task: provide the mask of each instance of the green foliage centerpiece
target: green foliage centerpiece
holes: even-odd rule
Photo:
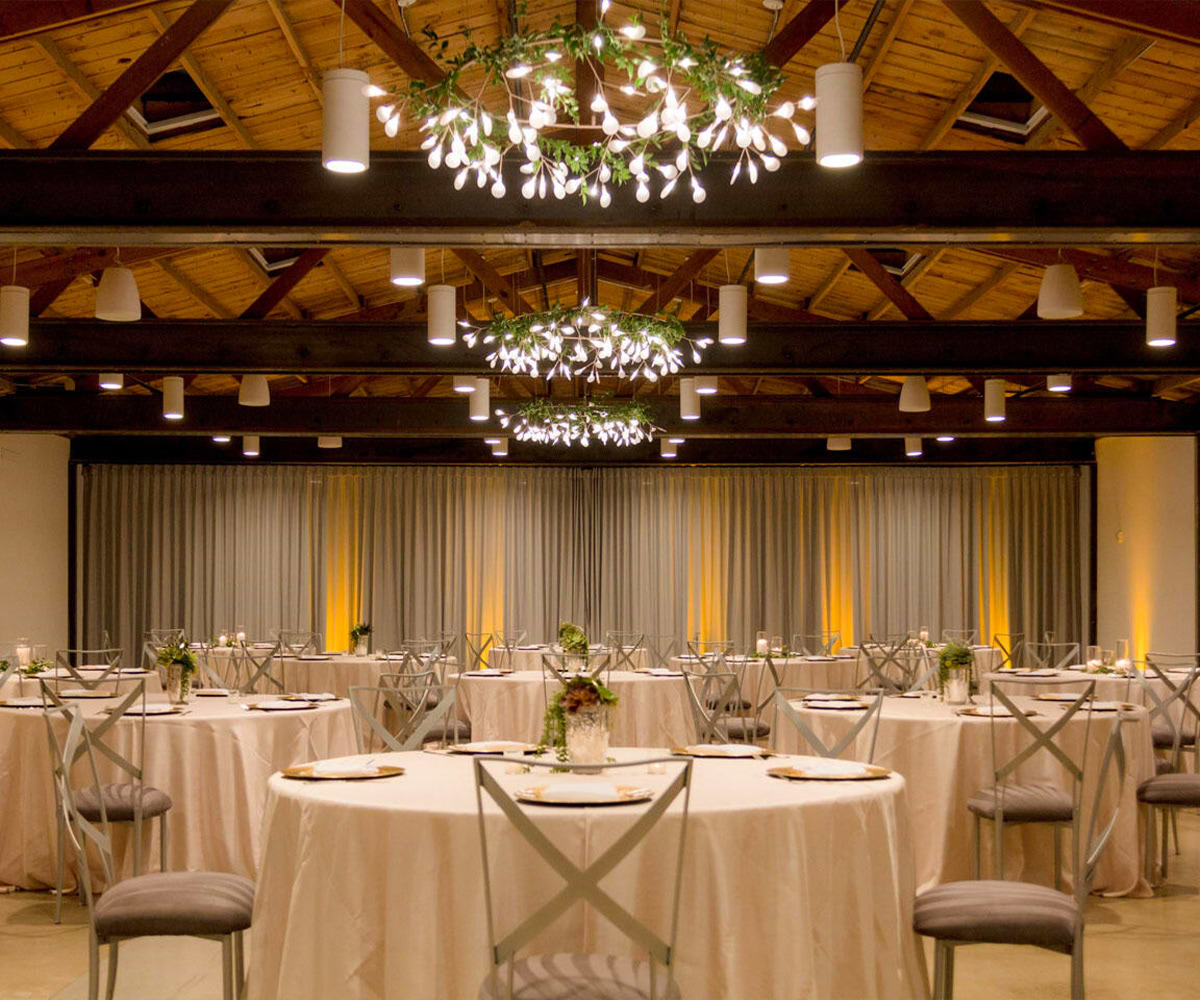
[[[539,751],[553,746],[558,761],[580,763],[603,763],[607,756],[608,742],[608,710],[617,704],[617,696],[597,679],[586,675],[569,677],[562,688],[551,697],[546,712]]]
[[[366,656],[368,652],[369,637],[372,632],[372,626],[365,622],[359,622],[352,627],[349,634],[352,651],[356,656]]]
[[[594,438],[604,444],[631,446],[653,439],[654,432],[661,430],[652,423],[648,407],[644,403],[632,401],[622,402],[601,400],[559,401],[539,397],[524,403],[514,415],[497,409],[502,427],[510,428],[516,440],[569,446],[575,442],[586,448]]]
[[[970,690],[970,677],[974,654],[969,645],[956,641],[951,641],[939,652],[939,688],[947,704],[964,704],[969,700]]]
[[[189,648],[187,637],[181,637],[176,641],[159,647],[156,654],[156,664],[165,670],[165,685],[169,701],[175,705],[188,702],[192,675],[197,671],[197,657]]]
[[[581,655],[587,655],[589,648],[588,637],[582,628],[570,622],[563,622],[559,625],[557,635],[558,643],[563,652]]]

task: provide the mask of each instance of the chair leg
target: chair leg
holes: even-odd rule
[[[1172,831],[1175,848],[1174,854],[1178,855],[1181,854],[1179,843],[1179,838],[1177,821],[1178,811],[1173,808],[1170,813]]]
[[[61,923],[61,914],[65,868],[65,822],[61,809],[58,816],[57,833],[57,868],[54,921],[55,925]]]
[[[135,809],[134,822],[133,865],[133,872],[135,876],[142,874],[142,844],[141,840],[142,828],[142,815],[140,809]]]
[[[951,1000],[953,992],[953,964],[954,958],[953,945],[948,942],[935,939],[933,1000]]]
[[[1060,824],[1052,823],[1053,835],[1053,849],[1054,855],[1053,860],[1054,886],[1057,891],[1062,891],[1062,859],[1061,852],[1062,828]]]
[[[1081,924],[1076,934],[1071,956],[1071,1000],[1084,1000],[1084,976],[1083,953],[1083,929]]]
[[[167,813],[163,811],[160,815],[160,871],[165,872],[168,870],[167,865],[167,844],[168,840],[167,819]]]
[[[233,971],[232,950],[233,952],[232,935],[222,937],[223,989],[223,1000],[233,1000],[232,983]]]
[[[954,944],[950,942],[944,942],[944,946],[946,954],[944,961],[944,984],[946,1000],[952,1000],[954,989],[954,965],[955,957]]]
[[[89,961],[88,984],[88,994],[89,1000],[99,1000],[99,943],[93,928],[89,934]]]
[[[1004,825],[999,813],[993,821],[994,853],[995,864],[993,877],[998,880],[1004,880]]]
[[[119,944],[115,940],[110,942],[109,946],[108,967],[106,990],[106,1000],[113,1000],[118,964],[118,952]]]
[[[1168,875],[1169,837],[1169,824],[1168,820],[1171,812],[1170,808],[1164,808],[1161,817],[1161,844],[1160,867],[1162,880],[1166,882]]]
[[[973,816],[974,820],[973,831],[973,878],[978,881],[981,877],[981,816],[976,812]]]
[[[233,934],[234,952],[234,968],[235,972],[234,991],[235,1000],[241,1000],[245,984],[244,963],[244,944],[242,931],[238,931]]]
[[[1145,874],[1147,881],[1152,884],[1155,880],[1155,855],[1157,839],[1155,825],[1155,809],[1153,805],[1146,804],[1146,823]]]

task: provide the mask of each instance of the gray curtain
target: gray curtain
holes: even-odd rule
[[[977,628],[985,639],[997,631],[1082,640],[1086,616],[1086,480],[1078,467],[686,469],[94,466],[78,467],[78,633],[86,643],[98,643],[104,630],[129,649],[153,626],[181,626],[197,637],[240,626],[256,637],[274,628],[313,628],[341,649],[351,623],[371,621],[377,648],[444,631],[526,629],[531,641],[550,638],[561,620],[577,621],[597,638],[608,628],[749,642],[758,628],[782,636],[823,628],[841,630],[843,640],[919,628]]]

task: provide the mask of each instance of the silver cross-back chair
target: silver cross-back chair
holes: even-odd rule
[[[840,631],[818,631],[805,633],[794,633],[791,638],[790,650],[794,655],[811,656],[829,656],[840,639]]]
[[[1119,819],[1119,803],[1106,817],[1101,806],[1111,782],[1119,791],[1125,779],[1125,759],[1121,721],[1115,719],[1104,753],[1088,818],[1080,827],[1080,835],[1074,838],[1073,861],[1074,892],[1072,896],[1048,887],[1022,882],[976,880],[945,883],[917,896],[914,907],[914,931],[935,939],[935,960],[933,1000],[950,1000],[953,994],[955,947],[975,943],[1028,944],[1071,956],[1071,1000],[1084,1000],[1084,913],[1100,858]],[[1118,803],[1121,797],[1113,793],[1111,800]]]
[[[598,653],[575,654],[559,652],[546,652],[541,654],[544,675],[557,677],[564,684],[569,677],[585,674],[598,681],[605,682],[612,668],[612,654],[608,650]]]
[[[464,642],[465,662],[462,668],[467,671],[474,671],[483,669],[488,666],[488,650],[493,646],[495,639],[494,633],[488,632],[464,632]]]
[[[95,649],[60,649],[56,651],[56,681],[68,676],[72,683],[87,690],[98,690],[107,683],[116,683],[119,679],[120,662],[124,652],[122,648],[111,647]]]
[[[1063,670],[1080,662],[1080,643],[1059,643],[1051,642],[1037,643],[1029,642],[1024,645],[1026,665],[1030,668]]]
[[[866,672],[859,682],[860,687],[880,688],[889,693],[904,693],[928,687],[936,674],[936,661],[930,650],[923,645],[911,645],[907,639],[894,638],[878,641],[870,638],[860,649],[860,661],[865,662]]]
[[[1000,661],[994,665],[993,669],[1019,669],[1025,665],[1025,647],[1024,633],[994,633],[992,639],[992,645],[1000,651]]]
[[[639,652],[645,649],[646,634],[641,632],[609,630],[605,634],[605,645],[614,657],[614,669],[618,670],[637,671],[642,668]]]
[[[978,631],[975,629],[943,629],[941,632],[941,638],[943,643],[947,643],[954,642],[969,646],[975,645],[978,641]]]
[[[992,715],[989,721],[992,747],[993,783],[968,797],[967,806],[973,817],[973,875],[979,879],[981,863],[981,823],[984,818],[994,823],[994,877],[1004,878],[1004,831],[1006,825],[1049,824],[1053,831],[1055,889],[1061,886],[1061,833],[1064,827],[1070,827],[1074,848],[1078,847],[1080,809],[1095,688],[1095,680],[1063,682],[1078,692],[1071,703],[1060,703],[1061,709],[1043,729],[1031,717],[1047,715],[1049,703],[1040,704],[1037,709],[1021,706],[1001,688],[1006,683],[1013,683],[1014,687],[1028,686],[1006,681],[992,681],[989,689],[992,711],[1007,710],[1010,716]],[[1057,780],[1022,780],[1017,770],[1038,754],[1047,754],[1056,759],[1063,768]],[[1069,755],[1056,738],[1080,712],[1084,712],[1083,755],[1078,762]],[[1018,725],[1030,739],[1012,757],[1004,758],[1000,742],[1010,743],[1001,728]]]
[[[96,789],[84,788],[75,793],[75,808],[92,823],[104,816],[111,822],[132,823],[134,874],[140,874],[142,866],[142,822],[158,817],[160,837],[160,869],[166,871],[167,833],[167,813],[174,803],[165,792],[144,783],[145,729],[145,679],[133,686],[89,733],[90,746],[105,757],[131,780],[120,783],[102,783]],[[50,743],[53,782],[56,794],[57,856],[55,902],[55,923],[60,923],[63,888],[68,817],[66,804],[60,793],[62,783],[70,781],[70,767],[88,750],[83,744],[77,744],[65,770],[61,769],[53,723],[63,716],[56,711],[67,706],[43,680],[41,690]],[[140,708],[140,714],[132,719],[134,729],[133,752],[127,756],[117,751],[110,741],[109,734],[132,708]]]
[[[543,831],[541,820],[550,818],[555,811],[521,804],[513,796],[512,783],[500,778],[506,764],[476,756],[474,766],[483,866],[491,971],[479,990],[480,1000],[513,1000],[517,998],[567,998],[574,1000],[678,1000],[680,993],[673,976],[693,761],[671,758],[586,766],[589,774],[598,772],[616,782],[645,783],[648,763],[661,763],[672,776],[665,787],[657,789],[647,806],[631,804],[617,807],[631,821],[595,859],[580,866]],[[509,930],[498,925],[513,905],[493,885],[493,860],[489,855],[489,830],[494,837],[504,819],[564,883],[559,893]],[[648,960],[584,953],[539,954],[518,958],[518,953],[577,903],[584,903],[616,927]],[[669,898],[668,917],[654,930],[602,887],[602,881],[641,844],[654,840],[657,878],[648,888]],[[553,780],[551,770],[572,771],[582,766],[529,760],[532,774],[519,780],[525,785]],[[682,808],[667,815],[667,810],[679,798]],[[503,819],[486,806],[498,805]]]
[[[519,647],[524,641],[526,637],[526,629],[515,629],[499,630],[493,633],[492,644],[495,662],[491,663],[492,666],[510,670],[515,669],[516,655]]]
[[[884,694],[880,689],[865,690],[860,688],[843,690],[784,688],[776,688],[774,699],[777,712],[774,731],[772,735],[772,748],[777,749],[780,721],[789,722],[818,757],[840,758],[847,749],[856,747],[860,732],[868,741],[866,754],[852,754],[852,759],[867,763],[873,763]],[[842,700],[862,702],[862,710],[829,710],[830,714],[852,715],[854,722],[841,736],[828,742],[820,737],[793,703],[799,701],[808,710],[820,711],[820,700],[804,701],[817,694],[821,699],[834,698]]]
[[[280,641],[277,640],[273,646],[267,649],[259,649],[243,642],[237,654],[238,670],[238,689],[240,694],[247,695],[258,693],[275,694],[282,694],[287,692],[283,661],[280,654]]]
[[[712,670],[692,671],[685,668],[682,672],[686,698],[691,711],[698,744],[740,742],[753,743],[756,739],[770,735],[770,726],[758,717],[759,707],[746,698],[742,686],[742,672],[738,670]]]
[[[320,633],[308,630],[280,630],[279,636],[280,650],[281,654],[295,656],[317,655],[322,651],[322,638]]]
[[[106,807],[94,751],[100,746],[84,724],[82,713],[74,706],[59,704],[46,709],[47,726],[56,775],[55,784],[67,818],[65,829],[72,842],[76,856],[79,882],[90,915],[88,1000],[99,1000],[100,945],[109,945],[106,997],[112,1000],[116,982],[120,941],[143,936],[192,936],[221,941],[223,958],[223,998],[241,997],[243,974],[242,932],[250,926],[255,884],[245,877],[228,873],[167,872],[138,875],[118,882],[113,857],[110,825],[115,819]],[[67,777],[73,763],[85,756],[91,781],[84,787],[73,789]],[[100,858],[106,889],[98,899],[93,889],[87,848]],[[101,805],[96,813],[82,806],[88,795]],[[60,741],[58,731],[65,723],[66,737]]]
[[[452,727],[457,701],[455,687],[437,684],[433,672],[421,674],[392,675],[393,684],[386,686],[350,686],[349,699],[354,715],[357,752],[420,750],[426,743],[435,742],[445,743]]]
[[[686,653],[696,662],[703,665],[700,669],[708,669],[723,670],[727,669],[725,662],[727,658],[733,655],[733,642],[720,640],[686,640]]]
[[[672,635],[664,634],[646,633],[643,640],[648,660],[648,666],[652,668],[675,670],[672,660],[684,651],[678,639]]]

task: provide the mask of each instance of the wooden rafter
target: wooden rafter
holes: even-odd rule
[[[1018,270],[1020,265],[1014,262],[1007,262],[998,267],[987,279],[965,294],[951,305],[938,319],[945,321],[955,319],[981,300]]]
[[[847,258],[837,263],[806,303],[806,308],[811,311],[815,309],[825,297],[829,295],[839,280],[851,266],[851,261]]]
[[[290,18],[284,9],[280,0],[267,0],[267,4],[299,66],[304,77],[318,104],[323,104],[323,93],[318,72],[313,65],[306,51],[300,42]]]
[[[672,35],[678,31],[679,23],[681,12],[682,0],[670,0],[670,4],[667,13],[666,25],[668,34]]]
[[[884,33],[863,70],[863,86],[864,92],[869,88],[875,76],[879,72],[885,58],[897,36],[915,0],[899,0]]]
[[[661,282],[653,293],[644,299],[637,308],[637,312],[651,315],[662,310],[694,280],[714,257],[720,252],[719,248],[706,247],[692,252],[674,272]]]
[[[1140,146],[1141,149],[1154,150],[1161,149],[1189,127],[1200,118],[1200,95],[1181,112],[1147,141]]]
[[[263,291],[258,297],[241,315],[241,319],[253,319],[262,318],[269,314],[324,257],[329,252],[327,248],[312,248],[306,250]]]
[[[1149,37],[1200,45],[1200,23],[1194,2],[1177,0],[1037,0],[1034,5],[1116,28],[1136,32]]]
[[[177,60],[192,42],[224,12],[233,0],[198,0],[190,5],[179,19],[127,68],[121,76],[51,143],[51,148],[60,150],[87,149],[123,114],[125,110]]]
[[[499,298],[505,307],[515,315],[533,311],[533,307],[524,299],[508,280],[497,271],[479,252],[463,248],[457,248],[453,251],[467,269],[479,279],[486,288]]]
[[[1145,291],[1156,284],[1177,286],[1180,300],[1200,303],[1200,281],[1179,272],[1158,268],[1156,277],[1154,268],[1121,259],[1117,257],[1074,249],[1051,250],[1041,249],[1013,250],[988,248],[980,251],[990,255],[1037,266],[1045,266],[1061,261],[1072,264],[1082,279],[1096,281],[1124,288]]]
[[[263,289],[269,288],[272,280],[246,249],[238,247],[233,250],[237,257],[249,270],[252,280]],[[281,307],[294,319],[305,319],[303,312],[289,296],[285,296],[280,302]]]
[[[350,305],[352,309],[361,309],[363,305],[363,300],[342,269],[332,257],[326,257],[322,262],[321,266],[327,268]]]
[[[228,309],[206,290],[182,272],[170,260],[160,259],[155,262],[166,275],[189,295],[218,318],[231,318],[235,315],[232,310]]]
[[[784,66],[833,19],[836,5],[838,9],[845,6],[850,0],[810,0],[807,4],[778,31],[762,50],[763,58],[777,66]]]
[[[579,121],[580,125],[593,126],[599,125],[598,116],[589,108],[604,78],[604,67],[602,63],[589,59],[575,61],[575,95],[578,105]],[[599,0],[575,0],[575,18],[577,23],[586,29],[594,28],[597,22]]]
[[[47,314],[50,306],[75,280],[74,276],[55,279],[42,285],[35,290],[30,298],[30,315],[35,317]]]
[[[1044,104],[1079,140],[1089,150],[1122,150],[1127,148],[1123,141],[1077,97],[979,0],[944,0],[945,6],[1002,61],[1021,84]]]
[[[52,282],[97,272],[116,263],[118,251],[111,247],[82,247],[71,250],[51,252],[25,261],[18,265],[15,280],[17,284],[32,288]],[[161,247],[136,247],[120,250],[121,263],[127,265],[171,255],[180,252],[177,248]]]
[[[0,5],[0,43],[109,15],[118,12],[131,10],[151,5],[160,0],[10,0]]]
[[[444,73],[437,63],[371,0],[345,3],[345,13],[371,41],[396,63],[410,78],[432,84],[442,82]],[[330,0],[339,11],[343,8],[343,0]]]
[[[940,259],[946,251],[943,247],[927,254],[913,266],[911,270],[901,278],[900,285],[905,289],[911,291]],[[868,314],[868,319],[873,321],[882,318],[895,304],[885,296],[884,300],[871,309]]]
[[[843,251],[851,261],[891,302],[908,320],[930,320],[933,316],[912,296],[913,295],[882,266],[869,250],[858,248]]]

